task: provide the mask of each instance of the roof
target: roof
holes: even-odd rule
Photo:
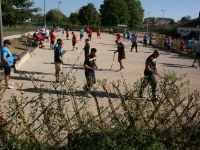
[[[200,19],[198,18],[196,19],[194,19],[179,26],[180,27],[184,27],[197,28],[198,25],[200,28]]]

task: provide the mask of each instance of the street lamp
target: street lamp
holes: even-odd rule
[[[147,31],[148,33],[148,29],[149,17],[149,13],[152,13],[149,11],[147,11],[148,15],[147,27]]]
[[[60,15],[59,4],[62,2],[58,2],[58,9],[59,17],[58,15],[59,19],[58,27],[60,27]]]
[[[162,9],[161,11],[163,11],[162,18],[162,23],[163,25],[163,21],[164,11],[167,11]]]
[[[46,30],[46,20],[45,7],[45,0],[44,1],[44,26]]]

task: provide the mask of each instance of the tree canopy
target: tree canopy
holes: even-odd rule
[[[42,10],[39,8],[33,8],[33,7],[35,3],[33,1],[27,0],[1,0],[2,14],[2,18],[3,26],[14,26],[18,24],[22,24],[24,20],[26,20],[32,18],[33,14],[33,13],[37,13]]]
[[[187,16],[185,16],[181,18],[181,22],[185,22],[190,20],[191,18],[191,16],[189,15]]]
[[[76,13],[71,13],[69,17],[70,22],[75,25],[79,23],[78,17],[78,13],[74,12]]]
[[[129,10],[128,12],[128,7],[124,0],[104,0],[103,4],[101,5],[99,11],[100,11],[101,21],[102,25],[107,26],[116,26],[118,24],[124,24],[128,25],[130,19]]]
[[[81,7],[81,9],[79,11],[78,15],[78,19],[81,25],[98,25],[100,24],[98,11],[96,9],[94,5],[95,4],[89,3],[88,4],[88,5]]]

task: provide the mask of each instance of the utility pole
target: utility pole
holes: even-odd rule
[[[152,13],[149,11],[147,11],[148,15],[147,27],[147,31],[148,33],[148,29],[149,19],[149,13]]]
[[[162,18],[162,24],[163,26],[163,21],[164,11],[167,11],[162,9],[161,11],[163,11]]]

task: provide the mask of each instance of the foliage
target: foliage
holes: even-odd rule
[[[171,18],[170,25],[175,25],[176,24],[173,18],[172,20]]]
[[[191,18],[191,16],[189,15],[187,16],[185,16],[181,18],[181,22],[183,22],[181,23],[189,21]]]
[[[79,24],[78,15],[78,13],[71,13],[69,17],[70,22],[75,25]]]
[[[128,25],[129,21],[130,21],[130,17],[127,4],[126,4],[124,0],[114,0],[116,1],[110,0],[104,0],[104,3],[101,5],[99,10],[101,18],[101,24],[104,26],[116,26],[118,24],[124,24]]]
[[[144,13],[144,9],[142,7],[141,1],[139,0],[125,0],[126,3],[128,7],[130,18],[131,18],[128,25],[129,25],[129,27],[137,29],[141,27],[143,24]]]
[[[88,5],[81,7],[81,9],[79,11],[78,15],[78,19],[81,25],[86,25],[90,26],[95,25],[100,25],[100,20],[99,15],[94,5],[95,4],[89,3]]]
[[[167,25],[165,26],[166,25],[162,26],[162,27],[163,28],[159,29],[159,33],[161,34],[165,34],[166,36],[170,36],[174,38],[180,38],[181,37],[179,33],[178,33],[176,28],[172,29],[169,27],[172,27]]]
[[[16,26],[18,23],[19,25],[23,24],[23,21],[26,20],[31,19],[33,15],[33,13],[37,13],[42,9],[38,8],[33,8],[33,7],[35,3],[33,1],[27,0],[9,0],[9,2],[6,1],[8,0],[3,0],[1,1],[2,13],[2,18],[3,26]]]
[[[62,27],[62,23],[64,23],[68,22],[68,20],[67,16],[63,14],[60,10],[58,12],[58,9],[53,9],[49,10],[46,14],[46,19],[47,21],[51,21],[58,24],[59,20],[59,16],[60,18],[60,24]]]
[[[145,149],[149,150],[152,149],[200,149],[200,142],[199,138],[200,134],[199,125],[200,109],[199,105],[200,95],[199,91],[189,92],[189,81],[184,79],[185,76],[178,77],[174,72],[167,71],[158,77],[158,87],[157,91],[160,101],[152,103],[149,99],[137,99],[138,91],[141,85],[141,79],[134,83],[133,87],[128,87],[122,74],[120,81],[108,83],[106,79],[99,81],[91,90],[94,96],[93,100],[95,103],[95,112],[91,110],[91,99],[87,99],[84,94],[79,91],[76,82],[75,74],[76,72],[76,62],[71,67],[70,72],[65,72],[62,76],[63,83],[51,82],[45,85],[39,77],[36,78],[37,74],[31,73],[21,74],[21,76],[32,81],[36,95],[33,97],[25,97],[23,89],[23,83],[17,86],[22,96],[18,97],[13,94],[8,102],[7,111],[8,124],[5,128],[1,129],[0,140],[1,149],[13,149],[17,150],[40,149],[68,149],[72,150],[81,149],[86,149],[90,150],[99,149],[115,149],[113,150],[128,149],[136,150]],[[99,88],[103,89],[102,93],[106,95],[107,101],[107,105],[102,106],[98,97],[97,92]],[[147,95],[151,95],[150,89],[147,89]]]

